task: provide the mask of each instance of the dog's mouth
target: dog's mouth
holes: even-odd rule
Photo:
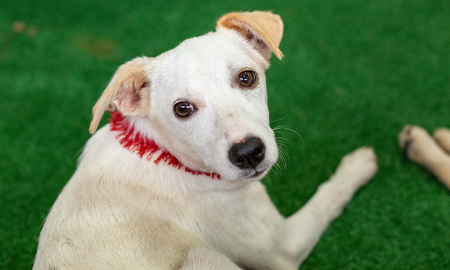
[[[257,177],[263,174],[265,171],[255,171],[255,172],[252,176],[251,174],[251,178]]]
[[[267,167],[257,170],[256,169],[251,172],[248,173],[242,178],[247,179],[253,179],[258,178],[262,175],[266,173],[268,171],[269,167]]]

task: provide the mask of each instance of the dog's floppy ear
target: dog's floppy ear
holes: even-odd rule
[[[149,59],[145,57],[138,57],[120,66],[100,98],[93,108],[93,118],[89,130],[92,135],[96,130],[105,110],[115,111],[119,111],[124,115],[136,115],[143,114],[145,109],[145,100],[150,100],[142,97],[149,91],[142,91],[142,89],[149,86]]]
[[[283,56],[283,55],[279,48],[279,43],[281,42],[283,31],[283,23],[279,15],[276,15],[270,12],[264,12],[256,11],[254,12],[230,13],[223,16],[217,21],[217,27],[221,27],[235,30],[249,41],[257,51],[258,51],[264,56],[266,60],[269,60],[272,51],[280,60]]]

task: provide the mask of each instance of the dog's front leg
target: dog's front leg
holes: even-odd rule
[[[281,244],[287,254],[289,254],[296,260],[298,265],[302,263],[313,249],[322,234],[328,226],[341,212],[356,191],[373,177],[377,170],[376,156],[371,148],[361,148],[345,156],[342,160],[333,176],[326,182],[321,185],[313,197],[308,201],[306,205],[293,215],[286,220],[286,234]]]
[[[190,250],[184,264],[180,270],[237,270],[241,269],[225,256],[210,249],[203,247],[198,247]]]

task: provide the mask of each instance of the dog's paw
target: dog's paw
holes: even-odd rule
[[[404,150],[407,156],[413,161],[423,166],[427,166],[435,162],[441,158],[443,151],[429,134],[423,128],[416,126],[408,125],[404,127],[404,128],[398,136],[400,148]]]
[[[444,128],[438,128],[433,134],[434,139],[435,139],[440,146],[447,152],[450,153],[450,129]]]
[[[349,184],[354,188],[358,188],[362,186],[368,182],[376,173],[378,169],[377,158],[375,153],[373,149],[369,147],[362,147],[350,153],[343,157],[336,171],[336,175],[344,182],[348,185]]]

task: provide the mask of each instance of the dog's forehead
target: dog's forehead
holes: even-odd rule
[[[218,69],[233,67],[240,67],[254,68],[259,67],[264,70],[268,67],[267,62],[263,61],[261,55],[254,50],[241,36],[233,31],[227,30],[223,30],[215,32],[211,32],[201,36],[187,39],[170,51],[176,64],[175,68],[179,67],[185,69],[188,65],[189,69],[187,71],[197,68],[207,70],[213,69],[219,71]]]
[[[251,65],[252,60],[241,47],[239,42],[234,42],[214,33],[210,33],[202,36],[189,39],[184,41],[176,48],[180,63],[191,65],[203,65],[206,69],[213,65],[216,68],[224,67],[232,65],[237,65],[246,63]]]

